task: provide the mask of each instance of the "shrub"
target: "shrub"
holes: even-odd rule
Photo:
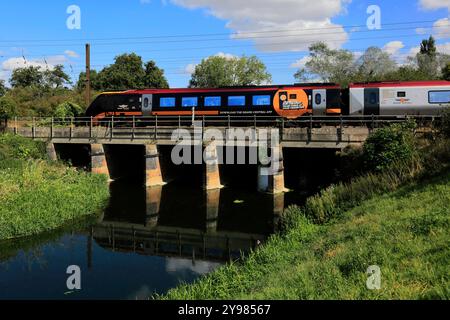
[[[70,102],[65,102],[60,104],[59,104],[54,113],[54,116],[60,118],[68,118],[75,117],[79,116],[83,114],[83,109],[78,105],[74,103]]]
[[[363,150],[363,157],[366,170],[380,172],[392,166],[394,163],[411,160],[416,151],[415,143],[413,133],[415,126],[415,122],[406,122],[408,123],[394,124],[377,130],[369,136],[364,145]]]
[[[45,146],[43,142],[38,142],[33,140],[18,136],[10,134],[4,134],[0,136],[0,160],[9,159],[13,158],[16,159],[45,159]]]
[[[450,138],[450,108],[446,108],[442,113],[441,124],[440,122],[439,129],[440,131],[445,137]]]

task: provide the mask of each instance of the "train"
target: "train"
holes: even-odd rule
[[[335,83],[316,83],[285,85],[209,88],[161,89],[130,90],[117,92],[105,92],[98,95],[88,108],[85,115],[97,120],[110,117],[193,116],[264,116],[268,117],[273,116],[289,119],[295,119],[309,115],[329,117],[338,115],[351,116],[403,116],[407,115],[416,116],[437,116],[446,108],[450,107],[450,81],[395,81],[391,82],[376,82],[352,83],[345,89]]]

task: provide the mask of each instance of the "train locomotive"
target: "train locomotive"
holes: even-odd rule
[[[342,89],[340,85],[329,83],[263,86],[233,87],[206,89],[149,89],[102,93],[92,102],[86,112],[86,116],[92,117],[98,120],[109,117],[192,116],[274,116],[289,119],[296,119],[306,115],[329,116],[343,115],[348,116],[366,116],[371,115],[394,116],[416,115],[425,116],[436,116],[444,109],[450,106],[450,81],[416,81],[414,82],[386,82],[356,83],[350,84],[348,89]]]

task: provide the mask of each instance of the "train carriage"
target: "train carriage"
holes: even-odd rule
[[[407,82],[385,82],[363,83],[357,83],[349,85],[349,115],[372,115],[395,116],[412,115],[429,116],[438,115],[445,108],[450,106],[450,81],[411,81]]]
[[[309,84],[307,85],[272,86],[244,87],[238,87],[207,89],[156,89],[134,90],[119,92],[107,92],[100,95],[96,98],[87,110],[86,115],[99,119],[114,116],[188,116],[194,114],[198,116],[279,116],[289,119],[295,119],[306,114],[325,115],[341,113],[341,87],[334,84]]]

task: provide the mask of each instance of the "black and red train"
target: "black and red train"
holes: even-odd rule
[[[391,82],[359,83],[351,84],[348,89],[343,89],[337,84],[306,84],[241,87],[233,87],[209,89],[155,89],[133,90],[118,92],[106,92],[99,95],[92,103],[86,111],[86,115],[98,119],[114,116],[124,117],[131,116],[189,116],[193,114],[203,116],[277,116],[289,119],[295,119],[305,115],[331,116],[336,115],[386,115],[393,116],[416,115],[432,116],[438,114],[445,108],[450,107],[450,81],[418,81],[414,82]]]

